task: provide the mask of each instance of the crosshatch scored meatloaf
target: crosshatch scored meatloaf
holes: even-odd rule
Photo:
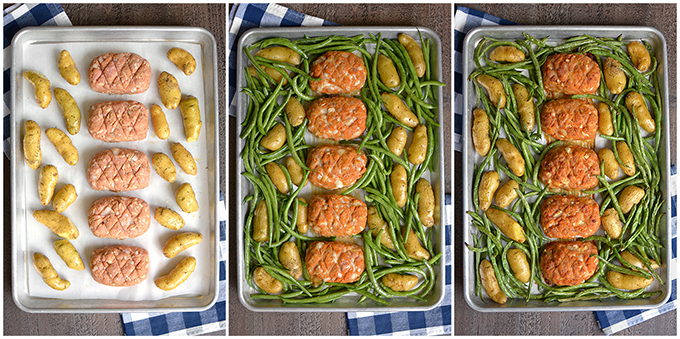
[[[315,286],[323,282],[353,283],[359,279],[365,268],[363,248],[359,245],[346,243],[335,241],[330,242],[322,241],[318,241],[310,244],[305,255],[305,265],[310,277],[310,279]]]
[[[88,118],[88,130],[91,136],[96,139],[108,142],[135,141],[143,140],[146,138],[149,124],[148,110],[144,105],[136,101],[110,101],[108,102],[98,103],[90,107]]]
[[[598,111],[592,104],[585,100],[575,99],[559,99],[550,101],[544,104],[541,110],[541,118],[542,128],[545,133],[556,139],[563,140],[590,140],[596,137],[598,126]]]
[[[595,94],[600,84],[600,69],[598,65],[594,60],[587,56],[582,54],[555,54],[548,57],[542,68],[543,82],[545,91],[548,98],[553,99],[562,97],[564,95],[587,94]]]
[[[347,94],[362,89],[366,80],[367,72],[363,59],[350,52],[340,51],[329,51],[317,58],[312,64],[310,71],[310,75],[316,78],[320,77],[320,80],[310,80],[310,88],[314,91],[323,94]]]
[[[110,238],[122,240],[126,238],[135,238],[140,236],[148,230],[150,225],[150,216],[149,205],[142,199],[133,197],[115,196],[98,199],[93,202],[88,212],[88,223],[91,230],[95,236],[102,238]]]
[[[598,267],[599,259],[590,256],[598,253],[597,246],[590,242],[572,241],[564,242],[557,241],[546,244],[540,258],[540,265],[543,277],[546,283],[561,286],[573,286],[578,285],[584,282],[594,274]]]
[[[139,151],[131,149],[122,149],[114,148],[96,154],[90,162],[87,171],[87,179],[92,188],[96,190],[127,191],[146,188],[149,184],[150,176],[150,168],[147,156],[143,153]]]
[[[363,152],[358,152],[358,148],[349,146],[330,145],[317,147],[310,150],[307,156],[307,165],[311,170],[309,177],[310,182],[317,186],[331,190],[350,186],[356,182],[366,171],[367,157]]]
[[[91,89],[96,92],[108,94],[136,94],[145,92],[150,86],[151,68],[149,62],[145,59],[138,55],[133,53],[105,53],[94,58],[89,67],[88,72],[88,79]]]
[[[365,229],[367,218],[367,205],[358,199],[350,196],[338,195],[316,195],[311,198],[308,209],[308,219],[314,232],[324,237],[355,235],[361,232]]]
[[[310,133],[321,138],[336,140],[350,140],[361,136],[366,128],[367,113],[365,105],[360,99],[352,97],[325,97],[315,100],[307,109],[306,113],[309,120],[308,128]]]
[[[599,181],[595,175],[600,175],[599,161],[596,153],[591,149],[579,146],[558,146],[547,153],[541,164],[539,175],[541,181],[551,188],[569,190],[584,190],[593,188],[597,186]]]
[[[541,226],[546,236],[551,238],[574,239],[580,237],[587,237],[594,234],[599,229],[600,223],[599,205],[596,201],[588,197],[583,197],[555,195],[544,200],[540,208],[540,220]]]
[[[98,283],[105,285],[117,287],[125,287],[139,284],[147,278],[150,264],[148,251],[142,248],[138,247],[123,245],[116,245],[114,246],[108,246],[94,250],[90,258],[90,269],[93,279]]]

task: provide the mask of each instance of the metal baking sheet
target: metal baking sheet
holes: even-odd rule
[[[434,267],[437,272],[437,279],[433,291],[427,299],[423,301],[413,299],[395,298],[391,299],[388,305],[378,304],[370,300],[361,305],[356,304],[360,297],[358,294],[349,294],[332,303],[326,304],[282,305],[280,301],[255,299],[250,297],[251,289],[245,279],[243,235],[243,227],[246,210],[245,206],[239,203],[237,208],[238,222],[237,226],[238,242],[238,292],[241,303],[247,308],[254,311],[285,312],[341,312],[382,311],[422,311],[434,308],[444,299],[445,273],[444,257]],[[419,27],[377,27],[343,27],[265,28],[251,29],[243,34],[238,45],[237,68],[237,89],[246,85],[244,71],[248,64],[248,60],[242,48],[264,38],[277,36],[291,39],[302,38],[306,35],[310,37],[336,35],[351,36],[383,33],[382,38],[395,39],[399,33],[406,33],[416,37],[419,32],[434,43],[433,51],[436,51],[437,61],[431,65],[441,81],[441,42],[437,34],[430,29]],[[436,147],[434,156],[438,164],[437,171],[429,174],[429,179],[436,193],[443,187],[443,177],[444,155],[437,152],[442,147]],[[247,113],[247,96],[239,91],[237,95],[237,114],[238,128],[237,135],[240,135],[241,124]],[[237,185],[237,201],[242,201],[251,191],[250,182],[239,174]],[[438,237],[434,241],[434,248],[437,253],[444,250],[444,227],[436,224]],[[439,123],[443,121],[442,87],[438,87],[438,110]],[[244,172],[243,162],[239,158],[238,174]],[[239,152],[243,147],[242,139],[237,138],[237,148]],[[444,194],[439,194],[439,207],[444,205]],[[441,126],[438,131],[438,140],[443,140],[443,130]],[[441,209],[439,219],[443,220]],[[367,46],[372,54],[372,46]]]
[[[465,135],[463,139],[463,185],[465,194],[463,200],[465,211],[471,210],[472,175],[475,164],[480,163],[481,157],[477,154],[471,141],[471,112],[476,106],[477,98],[473,87],[466,78],[476,69],[473,59],[474,49],[484,36],[504,40],[522,39],[523,32],[540,39],[548,36],[548,44],[557,44],[570,37],[588,34],[597,37],[606,37],[615,38],[622,34],[624,41],[643,39],[651,44],[660,63],[657,74],[663,95],[664,109],[664,135],[661,142],[665,145],[660,155],[661,163],[665,164],[662,169],[661,187],[666,199],[665,209],[667,217],[660,228],[660,241],[665,244],[665,250],[662,254],[663,269],[658,272],[666,285],[660,285],[656,280],[649,290],[656,290],[660,287],[661,293],[655,297],[647,299],[624,300],[612,298],[601,301],[596,300],[560,303],[556,302],[548,303],[539,300],[509,299],[506,304],[501,305],[491,301],[485,293],[483,300],[475,295],[475,273],[474,256],[471,251],[465,249],[463,258],[464,272],[464,290],[466,302],[474,309],[481,312],[554,311],[586,311],[609,310],[644,309],[657,307],[667,302],[671,294],[669,277],[672,269],[670,262],[671,256],[670,199],[671,193],[667,178],[670,172],[669,145],[669,114],[666,40],[660,32],[654,28],[625,26],[617,27],[593,26],[495,26],[475,28],[468,33],[464,41],[463,58],[463,93],[464,127]],[[463,243],[472,243],[471,233],[473,229],[469,215],[465,212],[463,221]]]
[[[202,28],[180,27],[37,27],[24,29],[17,33],[12,43],[11,95],[12,229],[12,271],[13,297],[18,307],[27,312],[135,312],[198,311],[211,307],[217,299],[219,271],[218,249],[219,231],[216,203],[219,199],[219,161],[217,119],[217,63],[216,42],[211,33]],[[145,234],[135,239],[118,240],[96,238],[88,228],[87,211],[94,200],[117,193],[93,191],[85,179],[86,168],[95,153],[115,147],[138,149],[149,157],[157,151],[170,155],[171,142],[181,142],[194,156],[199,166],[199,176],[189,176],[177,167],[177,180],[170,185],[152,171],[149,188],[116,194],[139,197],[148,202],[152,215],[155,207],[166,206],[180,212],[187,225],[178,232],[163,227],[154,220]],[[150,267],[148,278],[137,286],[118,288],[96,284],[90,275],[89,269],[78,271],[68,269],[52,248],[52,242],[59,238],[31,216],[34,210],[52,208],[38,203],[36,188],[39,170],[33,171],[24,163],[22,145],[25,120],[36,120],[43,131],[41,143],[43,155],[42,165],[54,164],[60,173],[57,190],[67,183],[75,184],[79,199],[62,214],[71,219],[81,232],[79,238],[72,241],[86,264],[93,249],[106,245],[123,244],[143,247],[149,251]],[[88,108],[94,103],[112,100],[138,100],[147,107],[161,103],[156,80],[162,71],[168,71],[177,78],[184,95],[192,95],[198,98],[203,124],[199,140],[193,143],[186,142],[180,109],[168,110],[162,106],[172,133],[167,141],[156,138],[151,122],[146,140],[137,142],[107,143],[93,139],[88,133],[86,124]],[[107,95],[92,91],[87,82],[87,72],[90,61],[96,56],[108,52],[134,52],[146,58],[151,64],[152,71],[150,89],[138,95]],[[48,109],[41,110],[34,101],[33,87],[23,79],[22,72],[30,69],[41,72],[50,79],[52,88],[62,87],[72,94],[79,106],[82,117],[80,133],[71,137],[80,154],[78,165],[68,167],[44,134],[45,128],[56,127],[65,131],[64,120],[54,97]],[[195,256],[198,267],[186,283],[171,291],[163,292],[154,285],[155,279],[168,272],[186,256]],[[71,286],[65,291],[52,291],[41,280],[32,263],[33,252],[45,254],[62,277],[70,280]],[[200,232],[204,241],[172,259],[165,258],[161,252],[164,242],[173,235],[186,231]],[[175,46],[188,50],[197,60],[197,72],[187,77],[166,58],[166,51]],[[190,182],[196,192],[200,208],[198,212],[191,214],[182,213],[174,200],[174,191],[184,182]],[[81,83],[72,87],[58,74],[57,59],[62,48],[69,50],[81,74]]]

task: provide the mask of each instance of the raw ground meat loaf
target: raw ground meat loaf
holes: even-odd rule
[[[135,238],[142,235],[149,229],[150,223],[150,216],[149,205],[142,199],[133,197],[115,196],[98,199],[93,202],[88,212],[88,223],[91,230],[95,236],[102,238],[110,238],[122,240],[126,238]]]
[[[339,97],[325,97],[315,100],[307,109],[306,113],[309,120],[309,132],[320,138],[336,140],[350,140],[361,136],[366,128],[367,113],[366,108],[362,101],[358,98],[337,96]]]
[[[346,243],[335,241],[330,242],[322,241],[318,241],[310,244],[306,252],[305,259],[305,265],[310,277],[310,279],[315,286],[323,282],[353,283],[359,279],[365,268],[363,248],[359,245]]]
[[[149,87],[151,75],[151,68],[149,62],[145,59],[138,55],[133,53],[107,53],[95,57],[91,63],[88,70],[88,79],[91,89],[96,92],[108,94],[135,94],[145,92]]]
[[[545,133],[556,139],[563,140],[590,140],[596,137],[598,126],[598,111],[592,104],[585,100],[573,99],[558,99],[549,101],[542,106],[541,113],[541,118],[542,128]]]
[[[547,153],[541,165],[539,174],[540,180],[551,188],[577,191],[589,189],[596,187],[599,181],[595,176],[600,174],[599,160],[597,154],[591,149],[579,146],[558,146]]]
[[[552,238],[574,239],[580,237],[587,237],[594,234],[600,227],[599,205],[596,201],[588,197],[583,197],[555,195],[548,198],[541,204],[541,216],[540,222],[543,230],[546,236]]]
[[[317,58],[312,64],[310,71],[310,75],[315,78],[320,77],[319,81],[310,80],[310,86],[313,91],[323,94],[345,94],[354,92],[362,88],[366,80],[367,72],[366,68],[362,59],[351,52],[339,51],[329,51]]]
[[[96,154],[90,162],[87,171],[87,179],[92,188],[96,190],[127,191],[146,188],[149,184],[150,176],[150,168],[147,156],[138,150],[113,148]]]
[[[565,95],[588,94],[595,94],[600,84],[600,69],[597,63],[587,56],[582,54],[555,54],[548,57],[542,67],[543,81],[545,91],[548,98],[559,98]]]
[[[308,210],[308,219],[314,232],[324,237],[355,235],[363,231],[366,225],[368,212],[366,204],[360,200],[350,196],[336,195],[316,195],[311,198]]]
[[[120,287],[132,286],[140,283],[147,278],[150,264],[148,251],[142,248],[138,247],[123,245],[116,245],[114,246],[108,246],[94,250],[90,258],[90,269],[93,279],[98,283],[109,286]]]
[[[350,186],[356,182],[366,171],[367,157],[363,152],[358,152],[356,147],[333,145],[316,147],[310,150],[307,156],[307,165],[311,170],[309,177],[310,182],[317,186],[331,190]]]
[[[598,268],[599,259],[590,255],[598,254],[597,247],[591,242],[583,242],[577,241],[561,242],[557,241],[546,244],[540,258],[540,266],[542,270],[543,277],[546,283],[561,286],[574,286],[582,283],[593,275]]]
[[[146,139],[149,123],[148,110],[144,105],[136,101],[110,101],[91,105],[88,117],[88,131],[93,138],[107,142],[137,141]]]

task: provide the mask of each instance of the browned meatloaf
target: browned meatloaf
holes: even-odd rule
[[[574,239],[580,237],[587,237],[594,234],[599,228],[600,224],[599,206],[597,202],[591,198],[587,197],[583,197],[555,195],[545,199],[541,206],[540,222],[546,236],[553,238]]]
[[[89,67],[88,72],[88,79],[91,89],[96,92],[108,94],[135,94],[144,92],[149,88],[151,73],[151,68],[149,62],[145,59],[138,55],[133,53],[105,53],[94,58]]]
[[[590,255],[598,255],[597,247],[591,242],[570,241],[566,242],[561,242],[557,241],[546,244],[540,258],[540,266],[542,270],[543,277],[546,283],[562,286],[574,286],[582,283],[593,275],[598,268],[599,259]]]
[[[334,145],[316,147],[310,150],[307,156],[307,165],[311,170],[309,177],[310,182],[317,186],[331,190],[350,186],[356,182],[366,171],[367,157],[363,152],[358,152],[357,147]]]
[[[149,270],[149,256],[148,251],[142,248],[138,247],[123,245],[117,245],[113,246],[108,246],[94,250],[90,258],[90,269],[93,279],[100,284],[117,287],[121,287],[132,286],[140,283],[147,278]]]
[[[122,149],[114,148],[96,154],[90,162],[87,171],[87,179],[92,188],[96,190],[127,191],[146,188],[149,184],[150,176],[150,168],[148,159],[146,155],[139,151],[131,149]]]
[[[314,232],[324,237],[355,235],[363,231],[365,228],[367,220],[367,205],[360,200],[350,196],[338,195],[316,195],[311,198],[308,209],[308,219]]]
[[[596,137],[598,126],[598,111],[592,104],[585,100],[573,99],[558,99],[549,101],[542,106],[541,113],[541,118],[542,128],[545,133],[556,139],[563,140],[590,140]]]
[[[98,199],[93,202],[88,212],[88,223],[91,230],[95,236],[102,238],[110,238],[122,240],[126,238],[135,238],[142,235],[149,229],[150,221],[150,216],[149,205],[142,199],[133,197],[115,196]]]
[[[317,58],[312,64],[310,71],[310,75],[315,78],[320,77],[320,80],[310,80],[310,86],[312,90],[322,94],[345,94],[354,92],[362,88],[366,80],[367,72],[363,59],[350,52],[340,51],[329,51]]]
[[[365,105],[360,99],[352,97],[324,97],[313,101],[306,111],[309,122],[308,128],[310,133],[321,138],[336,140],[349,140],[354,139],[360,136],[366,128],[367,113]]]
[[[108,102],[98,103],[90,107],[88,118],[88,130],[91,136],[96,139],[108,142],[137,141],[146,139],[149,123],[149,117],[147,108],[142,104],[136,101],[110,101]]]
[[[564,95],[587,94],[595,94],[600,84],[600,69],[597,63],[587,56],[582,54],[555,54],[548,57],[542,67],[543,81],[545,91],[548,98],[559,98]]]
[[[591,149],[579,146],[558,146],[547,153],[541,165],[539,174],[540,180],[551,188],[570,190],[584,190],[593,188],[598,185],[598,179],[594,176],[600,174],[599,160],[596,153]]]
[[[310,244],[306,252],[305,259],[305,265],[311,280],[314,285],[318,285],[322,282],[328,282],[351,283],[357,281],[365,269],[364,256],[363,248],[359,245],[346,243],[335,241],[330,242],[322,241],[318,241]]]

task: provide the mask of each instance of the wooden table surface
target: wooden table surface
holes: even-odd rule
[[[219,84],[226,84],[226,64],[225,60],[226,36],[226,6],[222,4],[148,4],[62,4],[63,8],[74,26],[89,25],[143,25],[166,26],[190,26],[206,28],[213,34],[217,42]],[[3,295],[4,335],[124,335],[120,314],[32,314],[21,311],[14,303],[11,290],[11,254],[10,249],[11,229],[10,212],[6,207],[3,214],[4,226],[4,288]],[[219,118],[220,130],[226,130],[225,86],[218,86],[220,111]],[[4,201],[10,201],[9,160],[3,156],[5,174],[4,179]],[[207,334],[208,335],[224,336],[227,332],[223,330]],[[222,174],[225,170],[226,163],[223,158],[219,168]],[[224,149],[224,138],[220,137],[221,149]],[[225,188],[225,181],[223,177],[219,187]]]
[[[464,5],[523,25],[622,25],[649,26],[659,29],[665,37],[668,46],[670,127],[671,133],[671,154],[674,158],[677,153],[676,142],[677,111],[676,102],[676,31],[676,4],[663,5],[587,4],[572,5],[560,4],[543,5],[531,4],[485,5],[471,5]],[[497,313],[480,313],[471,309],[464,300],[463,291],[463,274],[462,267],[457,261],[455,270],[454,325],[456,335],[603,335],[593,312]],[[617,335],[677,335],[676,314],[675,310],[617,333]],[[462,236],[462,227],[456,227],[454,245],[454,258],[463,258]],[[456,200],[454,210],[456,220],[461,220],[463,213],[462,201]],[[455,171],[455,183],[462,183],[462,171]],[[462,164],[462,153],[455,152],[455,164]],[[458,184],[455,188],[456,196],[463,196],[462,187]]]
[[[450,33],[452,20],[450,4],[393,5],[363,4],[282,4],[287,7],[302,13],[326,19],[342,25],[359,26],[421,26],[433,29],[439,36],[442,42],[443,79],[447,86],[444,90],[444,116],[445,146],[442,154],[446,154],[446,191],[450,193],[451,181],[450,169],[451,139],[450,135],[451,89],[450,77],[451,43]],[[258,313],[249,311],[240,303],[237,291],[236,266],[233,260],[230,264],[229,285],[229,335],[348,335],[345,312],[329,313]],[[229,140],[236,140],[236,119],[230,116],[229,131]],[[236,215],[230,215],[230,237],[235,240]],[[234,192],[236,183],[236,171],[230,170],[229,190]],[[236,258],[236,244],[232,242],[230,246],[230,258]],[[229,154],[238,154],[234,143],[230,143]],[[230,169],[236,168],[236,156],[231,156]],[[230,210],[234,210],[238,202],[230,201]]]

